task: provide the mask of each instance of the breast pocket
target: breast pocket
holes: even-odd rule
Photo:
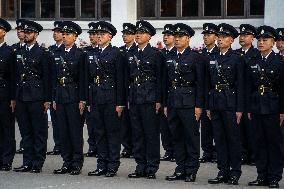
[[[179,65],[179,69],[180,73],[184,75],[189,73],[193,72],[193,64],[191,63],[180,63]]]
[[[42,82],[38,82],[34,83],[30,83],[30,89],[32,98],[35,99],[39,100],[43,99],[44,94],[44,90]]]
[[[181,91],[181,94],[183,106],[190,107],[195,107],[195,93],[194,89],[188,89]]]

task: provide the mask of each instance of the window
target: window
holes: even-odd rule
[[[75,0],[60,0],[60,17],[63,18],[74,18],[75,16]]]
[[[21,1],[20,6],[20,14],[22,18],[35,18],[35,1],[33,0],[21,0],[20,3]]]
[[[138,14],[138,18],[143,19],[160,19],[166,17],[169,19],[211,19],[218,18],[218,19],[225,18],[247,18],[264,17],[264,6],[265,0],[138,0],[137,6]]]
[[[0,17],[5,18],[11,18],[15,17],[15,13],[14,10],[15,6],[14,4],[14,0],[4,0],[6,1],[1,1],[1,6]]]
[[[87,20],[96,20],[100,19],[109,20],[111,16],[111,0],[0,0],[0,14],[1,18],[8,18],[12,19],[19,18],[29,18],[39,20],[54,20],[58,19]]]
[[[41,0],[41,18],[55,18],[55,0]]]

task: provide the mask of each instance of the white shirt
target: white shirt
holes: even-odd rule
[[[227,49],[227,51],[223,53],[221,52],[220,51],[220,55],[227,55],[225,54],[229,51]]]
[[[170,51],[175,47],[173,46],[168,49],[167,46],[166,48],[165,46],[166,50]]]
[[[262,55],[262,59],[265,58],[265,61],[268,57],[272,52],[272,51],[269,53],[264,57]]]
[[[178,51],[177,50],[177,55],[182,54],[184,53],[185,49],[182,49],[184,50],[180,52]]]
[[[101,53],[110,45],[108,45],[102,48],[99,49],[101,49]]]
[[[28,45],[26,46],[28,51],[29,51],[33,48],[35,44],[33,44],[29,46]]]
[[[211,53],[215,47],[215,46],[209,50],[208,49],[206,46],[207,52],[207,53]]]
[[[5,42],[1,42],[3,43],[0,43],[0,47],[2,47]]]
[[[246,54],[247,53],[249,49],[244,50],[243,48],[242,51],[243,52]]]

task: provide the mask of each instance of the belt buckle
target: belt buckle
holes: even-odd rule
[[[100,76],[96,76],[95,82],[99,87],[100,83]]]
[[[264,85],[261,85],[259,88],[260,95],[263,96],[265,91],[265,89]]]
[[[220,85],[218,84],[216,85],[215,86],[215,90],[219,92],[219,94],[222,90],[220,87],[219,89]]]
[[[175,90],[177,87],[177,82],[176,81],[172,81],[172,86]]]
[[[63,86],[65,86],[65,82],[66,78],[65,77],[61,77],[63,78],[60,78],[60,84]]]

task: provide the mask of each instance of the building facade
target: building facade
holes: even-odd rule
[[[210,22],[217,24],[225,22],[237,27],[243,23],[251,24],[257,27],[264,24],[276,27],[284,27],[284,0],[0,0],[0,16],[10,21],[11,25],[15,28],[15,20],[18,18],[25,18],[34,20],[40,23],[44,28],[39,37],[39,43],[45,43],[46,47],[53,43],[52,34],[53,20],[72,20],[77,22],[83,29],[83,33],[79,36],[78,43],[81,40],[88,42],[88,25],[89,21],[105,20],[109,21],[121,32],[122,27],[122,23],[127,22],[135,23],[138,19],[144,19],[150,21],[157,29],[157,35],[153,37],[151,41],[152,45],[156,45],[157,41],[162,41],[162,30],[164,25],[168,23],[174,24],[180,22],[190,25],[196,31],[196,35],[192,38],[191,47],[202,47],[202,37],[201,33],[203,23]],[[7,34],[6,41],[10,44],[17,42],[15,29]],[[117,35],[113,38],[113,44],[118,46],[122,45],[121,33],[119,31]],[[238,42],[236,41],[232,47],[238,48]]]

